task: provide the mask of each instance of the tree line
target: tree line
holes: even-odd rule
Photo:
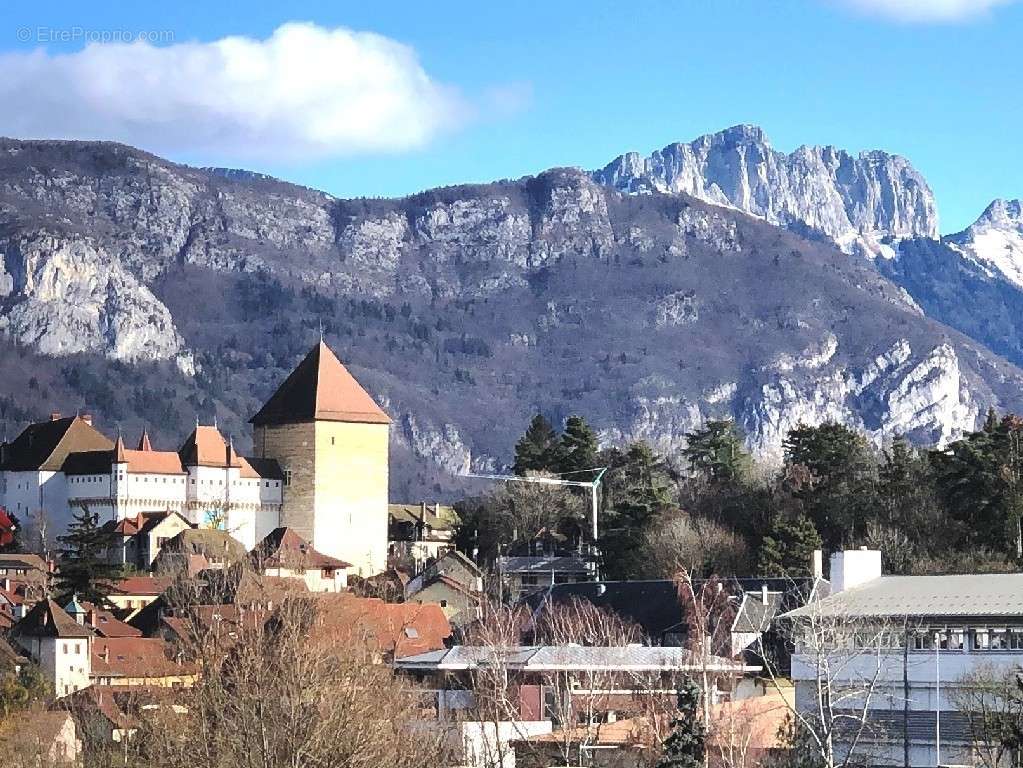
[[[682,568],[697,574],[725,573],[796,577],[810,574],[812,551],[864,546],[881,549],[888,573],[917,573],[1016,570],[1023,558],[1020,521],[1023,516],[1023,418],[989,412],[982,427],[943,447],[917,447],[900,436],[877,448],[864,434],[842,424],[799,425],[786,434],[780,464],[757,460],[747,451],[745,436],[732,420],[713,420],[687,435],[686,448],[665,456],[643,441],[601,450],[595,433],[582,416],[569,416],[560,432],[542,415],[535,416],[515,446],[514,471],[518,474],[540,473],[581,480],[591,480],[595,467],[609,467],[601,485],[601,548],[606,578],[670,578]],[[462,518],[457,540],[460,547],[486,561],[496,557],[500,548],[544,529],[567,532],[584,521],[588,508],[582,495],[551,486],[511,484],[456,504]]]

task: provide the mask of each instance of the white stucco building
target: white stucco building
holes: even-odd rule
[[[871,765],[905,765],[907,749],[910,766],[972,765],[977,762],[972,745],[975,735],[969,716],[958,707],[971,675],[1004,676],[1023,666],[1023,573],[972,575],[882,576],[880,551],[861,549],[831,555],[831,595],[780,617],[793,623],[797,640],[791,666],[797,706],[803,712],[817,713],[821,689],[831,688],[836,713],[850,715],[842,725],[847,732],[857,726],[858,710],[866,704],[870,714],[856,749],[856,762]],[[840,755],[849,751],[849,743],[840,737],[835,744]]]
[[[121,436],[112,442],[93,426],[91,417],[60,418],[56,413],[50,422],[30,425],[6,450],[0,478],[0,503],[24,521],[41,509],[45,511],[55,529],[63,529],[75,511],[86,507],[104,522],[136,518],[139,513],[159,511],[177,512],[192,525],[216,525],[230,531],[249,549],[279,524],[284,480],[276,461],[240,457],[214,426],[198,426],[177,451],[155,450],[145,432],[135,449],[127,449]]]
[[[144,431],[135,449],[128,449],[120,435],[113,441],[97,429],[90,414],[66,418],[55,412],[48,421],[28,425],[11,443],[0,443],[0,504],[25,523],[44,511],[52,532],[63,532],[75,512],[85,507],[99,516],[100,523],[134,520],[147,513],[176,512],[191,525],[227,530],[249,550],[278,527],[291,527],[320,553],[352,565],[354,571],[365,577],[386,569],[388,524],[388,442],[390,419],[321,340],[252,418],[254,456],[240,456],[215,426],[198,426],[176,451],[156,450]]]
[[[10,640],[39,665],[45,677],[53,686],[51,693],[56,697],[63,697],[90,685],[90,659],[94,632],[72,619],[58,604],[48,599],[40,602],[10,630]]]

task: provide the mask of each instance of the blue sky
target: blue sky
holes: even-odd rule
[[[5,102],[25,105],[0,124],[0,132],[18,135],[110,135],[185,162],[247,166],[342,196],[403,194],[438,185],[516,177],[561,164],[597,168],[625,150],[644,152],[742,122],[760,124],[778,149],[789,151],[801,144],[831,144],[852,150],[879,148],[905,155],[925,174],[935,192],[944,233],[963,228],[995,197],[1023,197],[1023,101],[1020,97],[1018,43],[1023,37],[1023,4],[994,0],[930,0],[948,7],[945,19],[917,18],[925,0],[719,0],[712,2],[587,2],[550,3],[384,2],[201,3],[5,4],[0,36],[0,71],[15,72],[23,87],[0,86]],[[283,115],[269,109],[291,104],[287,80],[211,92],[215,103],[193,96],[205,87],[203,48],[181,48],[182,57],[153,66],[170,67],[173,74],[150,78],[148,57],[140,55],[61,59],[83,49],[83,38],[121,30],[152,33],[157,46],[208,43],[233,34],[264,41],[282,24],[295,21],[372,32],[411,48],[403,65],[402,104],[381,106],[379,121],[358,132],[339,97],[323,108],[348,124],[309,128],[307,118],[333,80],[313,89]],[[254,113],[268,121],[259,135],[239,137],[216,122],[244,121]],[[84,96],[67,90],[88,91],[102,104],[117,101],[115,117],[90,114]],[[293,70],[298,81],[311,66],[330,74],[335,60],[313,57]],[[362,41],[354,56],[368,47],[382,59],[401,56],[383,44]]]

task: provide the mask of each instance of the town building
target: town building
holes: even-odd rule
[[[59,766],[72,766],[79,765],[83,747],[82,741],[78,735],[75,719],[69,711],[59,710],[35,710],[19,713],[16,727],[11,734],[5,734],[4,749],[20,758],[18,765]]]
[[[419,574],[432,562],[454,548],[454,528],[458,518],[453,507],[423,502],[419,504],[390,504],[388,508],[389,519],[388,532],[388,567],[405,569],[414,574]]]
[[[298,579],[304,582],[310,592],[340,592],[347,588],[347,570],[351,565],[341,560],[322,554],[316,550],[290,528],[281,527],[274,530],[258,544],[251,554],[253,565],[257,571],[267,576]]]
[[[684,676],[707,684],[704,694],[712,705],[731,697],[737,680],[760,671],[760,667],[713,656],[704,656],[682,648],[630,646],[586,646],[572,644],[555,646],[460,646],[396,658],[394,668],[415,679],[431,694],[436,727],[460,729],[461,765],[485,767],[496,765],[515,767],[514,744],[549,734],[570,731],[582,723],[607,723],[655,710],[673,712],[678,683]],[[543,765],[564,765],[563,760]]]
[[[790,622],[796,642],[790,673],[796,690],[795,705],[803,711],[818,712],[819,690],[841,691],[832,706],[843,720],[837,743],[838,758],[844,760],[856,738],[853,763],[924,766],[974,763],[975,723],[961,705],[963,694],[983,680],[1013,675],[1023,664],[1023,573],[959,575],[883,576],[881,552],[864,548],[831,555],[831,595],[784,614],[780,619]]]
[[[646,644],[665,646],[686,645],[688,630],[687,602],[680,593],[679,584],[672,580],[634,580],[552,584],[530,593],[523,601],[535,618],[554,607],[580,600],[611,612],[638,627]],[[729,622],[729,655],[737,655],[752,648],[754,653],[762,640],[778,651],[774,656],[783,662],[787,672],[787,654],[777,641],[774,620],[779,613],[794,609],[829,593],[829,583],[818,575],[799,578],[737,577],[692,581],[692,589],[698,596],[705,589],[723,589],[728,595],[727,615],[722,618]]]
[[[303,360],[251,420],[255,455],[276,462],[282,469],[284,481],[283,508],[278,522],[258,537],[279,526],[291,528],[320,552],[353,564],[353,572],[365,577],[385,570],[387,562],[389,418],[322,341]]]
[[[6,591],[19,594],[25,602],[33,602],[43,598],[46,593],[52,569],[51,564],[39,555],[28,553],[2,553],[0,557],[0,588]]]
[[[138,630],[113,618],[111,614],[73,599],[64,607],[49,599],[38,603],[25,617],[12,627],[8,634],[13,644],[40,666],[45,678],[53,684],[53,696],[61,698],[93,685],[129,687],[178,687],[193,684],[196,670],[177,659],[170,645],[161,638],[143,638]]]
[[[171,586],[172,580],[166,577],[143,575],[133,575],[113,583],[113,588],[106,598],[115,608],[127,614],[139,610],[155,600]]]
[[[566,533],[544,528],[529,537],[518,540],[509,545],[503,555],[497,558],[496,566],[502,595],[514,601],[524,598],[532,593],[555,584],[590,582],[598,580],[599,551],[591,544],[583,541],[581,528],[576,524]]]
[[[409,602],[438,604],[451,623],[457,626],[463,626],[478,619],[483,598],[483,583],[482,572],[474,562],[456,550],[452,549],[428,565],[425,570],[405,584],[405,600]]]
[[[289,527],[325,555],[353,564],[353,571],[365,577],[386,569],[388,539],[388,459],[389,419],[322,341],[315,346],[252,419],[254,456],[241,456],[215,426],[198,425],[176,451],[156,450],[146,431],[131,450],[119,434],[113,441],[94,426],[91,414],[66,417],[54,412],[49,421],[28,425],[13,442],[0,444],[0,504],[24,521],[43,513],[56,533],[64,530],[75,512],[86,507],[103,522],[119,527],[122,551],[111,556],[149,568],[158,558],[160,539],[169,540],[175,526],[213,527],[229,532],[248,551],[278,527]]]
[[[160,512],[141,512],[134,516],[104,522],[103,529],[115,538],[115,545],[111,547],[109,554],[111,562],[141,571],[150,570],[165,543],[183,531],[196,527],[178,512],[164,511]]]
[[[39,665],[46,679],[52,683],[52,693],[57,697],[65,696],[90,685],[90,669],[89,658],[92,650],[93,632],[70,616],[53,600],[47,599],[36,604],[9,632],[9,637],[13,644]]]

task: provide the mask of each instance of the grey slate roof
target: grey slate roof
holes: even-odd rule
[[[919,617],[1023,618],[1023,573],[1005,574],[910,576],[886,576],[830,596],[813,605],[802,607],[785,614],[782,618],[797,618],[818,612],[818,615],[855,618]]]
[[[768,592],[765,604],[762,594],[750,593],[745,593],[733,624],[732,631],[742,633],[758,633],[767,631],[783,603],[784,594],[779,592]]]
[[[455,646],[449,649],[400,658],[394,664],[400,668],[434,670],[465,670],[488,664],[501,664],[511,669],[534,672],[597,669],[613,671],[682,671],[700,666],[692,651],[676,647],[622,646],[609,647],[565,645],[561,646],[516,646],[500,649],[483,646]],[[712,656],[707,665],[711,669],[723,669],[740,672],[748,668],[739,663]]]

